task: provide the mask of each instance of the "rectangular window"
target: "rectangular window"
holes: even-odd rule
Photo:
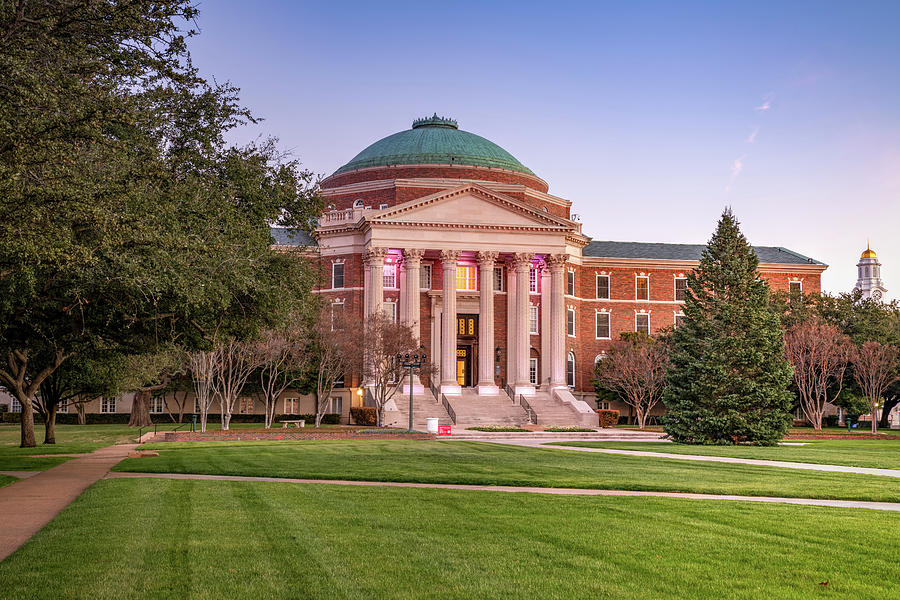
[[[675,317],[674,324],[676,329],[680,327],[681,327],[682,324],[684,319],[684,315],[682,314],[676,314]]]
[[[538,283],[537,270],[532,268],[529,272],[529,291],[532,293],[538,293]]]
[[[642,332],[648,335],[650,334],[650,315],[646,313],[637,313],[635,316],[635,332]]]
[[[571,296],[575,295],[575,271],[567,271],[566,290],[566,294]]]
[[[504,291],[503,288],[503,267],[495,267],[493,271],[494,281],[494,291],[500,292]]]
[[[384,302],[383,305],[384,314],[392,321],[390,322],[396,323],[398,315],[397,306],[397,302],[389,301],[391,302]]]
[[[610,279],[609,275],[597,275],[596,280],[596,298],[601,299],[610,299]]]
[[[429,264],[425,265],[421,265],[420,272],[420,289],[424,289],[429,290],[432,288],[432,265]]]
[[[596,338],[601,339],[610,339],[610,313],[606,313],[596,312]]]
[[[343,326],[344,302],[336,302],[331,304],[332,325],[331,326],[332,331],[341,330]]]
[[[254,401],[252,397],[243,397],[239,399],[239,414],[252,414],[254,409]]]
[[[336,378],[333,383],[335,388],[344,388],[346,387],[345,382],[345,376],[346,375],[342,374]]]
[[[101,406],[100,413],[116,413],[116,397],[102,397],[101,400]]]
[[[149,408],[149,412],[152,414],[162,414],[164,411],[164,398],[161,396],[150,397]]]
[[[299,414],[299,398],[291,397],[293,398],[284,398],[284,408],[283,413],[286,415],[294,415]]]
[[[538,358],[529,358],[529,380],[532,385],[538,385]]]
[[[69,411],[69,404],[67,401],[66,403],[60,404],[57,409],[57,412],[63,414],[67,414]]]
[[[790,281],[789,284],[789,290],[790,294],[798,294],[802,293],[802,281]]]
[[[386,203],[382,203],[379,205],[379,209],[382,210],[388,208],[388,204]]]
[[[18,399],[14,397],[11,397],[10,412],[15,413],[22,413],[22,406]]]
[[[571,309],[567,309],[567,335],[573,337],[575,336],[575,310],[570,308]]]
[[[342,414],[342,397],[337,396],[330,397],[327,409],[327,413],[334,414]]]
[[[637,276],[636,279],[636,300],[649,300],[649,277],[643,276]]]
[[[533,306],[533,305],[529,307],[529,333],[535,335],[539,333],[538,317],[538,306]]]
[[[675,301],[683,302],[685,299],[685,295],[687,288],[687,283],[688,283],[686,278],[675,278]]]
[[[477,267],[470,265],[457,265],[457,290],[470,291],[475,291],[477,288]]]
[[[390,264],[385,264],[383,268],[383,288],[388,289],[397,289],[396,269],[396,265]]]
[[[332,289],[341,289],[345,287],[344,278],[344,271],[345,267],[344,263],[332,263]]]

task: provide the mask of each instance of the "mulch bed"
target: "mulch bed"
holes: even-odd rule
[[[326,440],[397,439],[420,440],[433,440],[436,436],[432,434],[422,433],[415,433],[411,434],[404,431],[389,432],[383,430],[373,431],[364,429],[332,430],[306,430],[298,428],[290,429],[261,429],[257,430],[247,429],[224,431],[192,432],[166,432],[162,438],[153,441],[177,442],[194,441],[261,441],[284,440]]]
[[[875,434],[859,434],[856,433],[852,434],[789,434],[782,439],[786,440],[900,440],[900,435]]]

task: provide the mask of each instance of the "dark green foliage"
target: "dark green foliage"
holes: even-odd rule
[[[663,420],[666,433],[678,442],[713,444],[747,442],[759,444],[774,444],[786,433],[791,423],[790,412],[793,397],[787,388],[791,381],[791,366],[785,358],[783,336],[778,316],[771,307],[769,287],[757,274],[758,261],[730,210],[726,210],[695,271],[688,274],[688,289],[684,306],[685,319],[671,335],[671,365],[667,378],[668,385],[663,400],[668,410]]]

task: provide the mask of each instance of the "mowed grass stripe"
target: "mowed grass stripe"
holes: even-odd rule
[[[795,442],[805,444],[801,446],[783,445],[770,447],[752,446],[704,446],[656,442],[571,441],[551,443],[560,446],[602,448],[693,455],[698,455],[826,464],[860,467],[892,469],[900,469],[900,440],[851,440],[815,440]]]
[[[396,440],[368,440],[364,441],[323,441],[268,443],[231,443],[155,444],[151,446],[160,451],[160,457],[124,460],[113,470],[156,473],[182,473],[373,481],[384,481],[664,491],[898,502],[900,498],[900,482],[877,476],[797,470],[758,466],[725,464],[588,453],[555,449],[528,448],[478,442],[439,442]]]
[[[900,574],[894,536],[864,534],[871,525],[870,511],[650,498],[555,497],[438,490],[346,487],[323,485],[156,480],[104,480],[95,485],[18,552],[0,564],[4,598],[123,598],[185,597],[198,598],[555,598],[818,598],[823,592],[836,597],[890,598]],[[878,518],[881,531],[900,531],[900,515],[886,514]]]

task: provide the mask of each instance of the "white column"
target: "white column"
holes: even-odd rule
[[[477,387],[479,395],[498,395],[499,390],[494,381],[494,283],[493,274],[495,262],[498,256],[498,252],[477,252],[479,275],[480,292],[479,321],[479,349],[478,368],[479,374]]]
[[[506,384],[512,388],[516,381],[516,338],[517,325],[516,314],[516,279],[515,264],[513,260],[509,259],[506,266],[507,278],[507,337],[506,360]]]
[[[456,395],[461,394],[461,388],[456,379],[457,323],[457,300],[456,296],[457,278],[457,261],[461,252],[457,250],[443,250],[441,255],[443,274],[442,297],[442,329],[441,370],[441,394]]]
[[[540,324],[539,328],[541,343],[541,353],[540,368],[538,378],[538,383],[541,387],[545,386],[549,383],[550,375],[550,333],[551,329],[550,322],[551,289],[551,277],[549,269],[546,268],[546,262],[541,269],[541,291],[540,314]]]
[[[404,294],[405,302],[405,311],[403,322],[408,326],[412,328],[414,337],[418,343],[421,337],[420,312],[420,274],[421,260],[424,255],[424,251],[419,249],[404,249],[403,254],[405,263],[406,285]]]
[[[546,261],[550,269],[551,275],[550,321],[550,358],[550,388],[566,388],[565,363],[566,359],[565,344],[565,309],[564,305],[565,283],[565,268],[568,258],[566,254],[558,254],[547,257]]]
[[[383,311],[383,275],[384,259],[388,249],[372,247],[366,251],[364,258],[369,274],[368,282],[369,292],[367,296],[368,301],[367,310],[367,315],[370,316]]]
[[[515,253],[516,287],[516,329],[515,333],[516,343],[515,351],[516,377],[514,389],[516,395],[534,395],[535,387],[529,382],[530,337],[528,324],[529,320],[530,294],[529,276],[533,257],[532,253]]]

